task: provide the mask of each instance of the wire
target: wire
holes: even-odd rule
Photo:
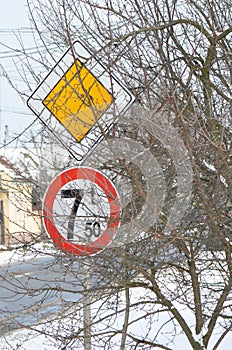
[[[15,35],[16,33],[16,32],[20,34],[31,34],[35,32],[35,29],[24,27],[20,28],[14,28],[8,29],[0,28],[0,34]]]
[[[47,51],[42,45],[37,47],[32,47],[24,49],[23,50],[23,51],[19,49],[14,49],[12,48],[11,50],[5,51],[0,52],[0,57],[1,59],[12,58],[18,57],[24,55],[29,54],[33,55],[33,54],[46,52]],[[52,50],[56,48],[55,46],[50,48]],[[5,46],[4,44],[0,43],[0,45]]]

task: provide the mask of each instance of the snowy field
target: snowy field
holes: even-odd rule
[[[36,332],[29,331],[25,330],[19,330],[0,338],[0,349],[3,350],[17,349],[24,350],[53,350],[57,349],[57,345],[53,343],[55,341]],[[192,350],[191,346],[188,343],[185,338],[183,334],[177,334],[175,341],[169,344],[170,349],[175,350]],[[146,320],[142,319],[139,325],[137,323],[135,328],[129,331],[138,336],[140,333],[145,334],[150,327],[150,325],[146,324]],[[232,336],[228,336],[218,349],[221,350],[231,350]],[[92,350],[97,350],[104,349],[104,345],[97,343],[92,342]],[[123,323],[123,319],[119,319],[113,323],[112,328],[121,328]],[[120,350],[120,338],[117,345],[117,338],[112,345],[111,349],[116,350]],[[167,334],[172,330],[167,327],[163,331],[163,340],[165,344],[167,342],[167,338],[165,334],[166,332]],[[160,327],[160,323],[157,323],[154,328],[152,332],[156,333]],[[67,347],[66,350],[76,349],[76,347]],[[77,346],[79,350],[84,350],[84,347]],[[208,349],[212,350],[214,348],[209,345]],[[193,316],[190,315],[189,314],[189,322]],[[165,319],[161,320],[165,322]],[[135,315],[138,317],[138,314]]]
[[[170,318],[167,313],[161,313],[157,322],[153,323],[151,328],[150,320],[143,317],[149,310],[145,306],[143,310],[133,309],[130,315],[130,320],[131,324],[129,328],[129,333],[138,337],[147,334],[147,338],[154,339],[157,335],[157,340],[161,344],[167,345],[171,350],[190,350],[192,349],[185,337],[172,323],[168,322]],[[49,318],[42,326],[36,326],[38,332],[27,329],[19,329],[9,333],[5,333],[4,336],[0,336],[0,350],[18,349],[23,350],[51,350],[60,349],[53,339],[40,333],[43,327],[47,327],[47,329],[60,329],[60,320],[51,321]],[[33,252],[26,254],[19,251],[3,251],[0,255],[1,266],[14,262],[20,262],[24,259],[31,259]],[[124,320],[124,312],[122,315],[112,319],[107,325],[103,323],[96,326],[98,331],[113,330],[122,329]],[[91,315],[97,317],[104,317],[111,313],[110,308],[106,309],[106,305],[101,310],[102,300],[94,303],[91,307]],[[135,288],[131,290],[130,297],[131,304],[139,300],[149,298],[149,291],[145,296],[143,288]],[[194,316],[181,305],[176,302],[176,306],[180,311],[189,325],[194,323]],[[232,338],[232,334],[229,334],[224,340],[217,350],[231,350]],[[67,327],[74,329],[79,326],[80,320],[71,320],[64,317],[62,321]],[[115,336],[110,349],[116,350],[120,350],[120,336]],[[104,349],[104,344],[100,342],[94,342],[93,338],[92,345],[92,350]],[[125,299],[124,294],[121,294],[119,300],[119,310],[125,306]],[[176,334],[174,341],[168,343],[169,334]],[[76,349],[72,345],[62,348],[67,350]],[[220,336],[220,329],[218,329],[213,341]],[[206,350],[214,350],[212,341]],[[40,250],[42,255],[43,246],[37,246],[35,251]],[[116,299],[112,298],[107,305],[114,304]],[[47,251],[51,252],[53,248],[48,246]],[[77,349],[85,349],[80,345]],[[133,323],[133,319],[138,321]],[[137,349],[143,349],[141,346]],[[161,325],[163,329],[160,331]],[[92,330],[97,331],[96,328]]]

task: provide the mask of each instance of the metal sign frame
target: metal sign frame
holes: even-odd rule
[[[42,122],[70,152],[75,159],[82,161],[95,145],[98,144],[111,127],[117,120],[120,115],[124,114],[134,101],[135,99],[132,93],[109,71],[108,67],[105,67],[81,42],[77,41],[66,52],[29,98],[27,102],[28,107],[35,113]],[[67,74],[75,64],[80,65],[93,80],[95,84],[99,84],[102,93],[106,95],[106,90],[112,99],[109,103],[109,97],[106,104],[102,108],[101,112],[96,119],[87,132],[84,132],[84,137],[79,139],[74,137],[67,123],[66,126],[61,121],[62,118],[57,118],[54,114],[51,106],[46,100],[53,90],[57,92],[60,83],[62,86],[57,95],[62,96],[63,100],[66,99],[62,95],[64,87],[61,83],[63,79],[69,92],[72,97],[75,92],[75,87],[67,80]],[[84,86],[79,87],[77,90],[82,88],[82,96],[84,91],[88,95],[89,88]],[[94,103],[88,109],[95,109]]]

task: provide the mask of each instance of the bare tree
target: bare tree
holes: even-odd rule
[[[41,77],[53,67],[61,51],[72,46],[76,40],[81,40],[95,56],[129,88],[136,97],[136,104],[126,116],[117,119],[110,132],[103,133],[104,139],[82,164],[100,169],[114,181],[123,199],[123,209],[121,215],[121,227],[112,245],[98,255],[86,258],[81,257],[84,273],[77,272],[78,258],[54,252],[56,264],[61,264],[65,278],[56,285],[53,281],[42,280],[42,301],[46,299],[47,292],[61,295],[83,293],[84,303],[63,304],[61,315],[55,314],[49,329],[42,319],[40,327],[31,327],[55,340],[57,348],[68,349],[76,348],[84,342],[85,348],[102,349],[176,349],[175,338],[181,331],[192,350],[223,349],[223,341],[231,336],[231,293],[232,281],[231,248],[231,40],[232,27],[230,0],[189,0],[184,2],[176,0],[157,1],[65,0],[47,1],[31,0],[28,5],[32,26],[36,31],[36,55],[25,54],[22,59],[24,70],[19,69],[19,73],[26,83],[23,95],[28,97]],[[88,319],[84,325],[80,321],[83,311],[91,305],[91,333]],[[38,293],[36,289],[28,286],[24,293]],[[142,322],[147,325],[139,332],[135,325]],[[35,79],[35,85],[28,84],[28,73]],[[66,315],[66,326],[61,322]],[[85,283],[86,272],[90,281]]]

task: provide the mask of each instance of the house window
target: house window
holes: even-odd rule
[[[34,187],[32,190],[32,211],[39,211],[41,208],[42,207],[41,202],[40,196],[39,189],[38,187]]]

